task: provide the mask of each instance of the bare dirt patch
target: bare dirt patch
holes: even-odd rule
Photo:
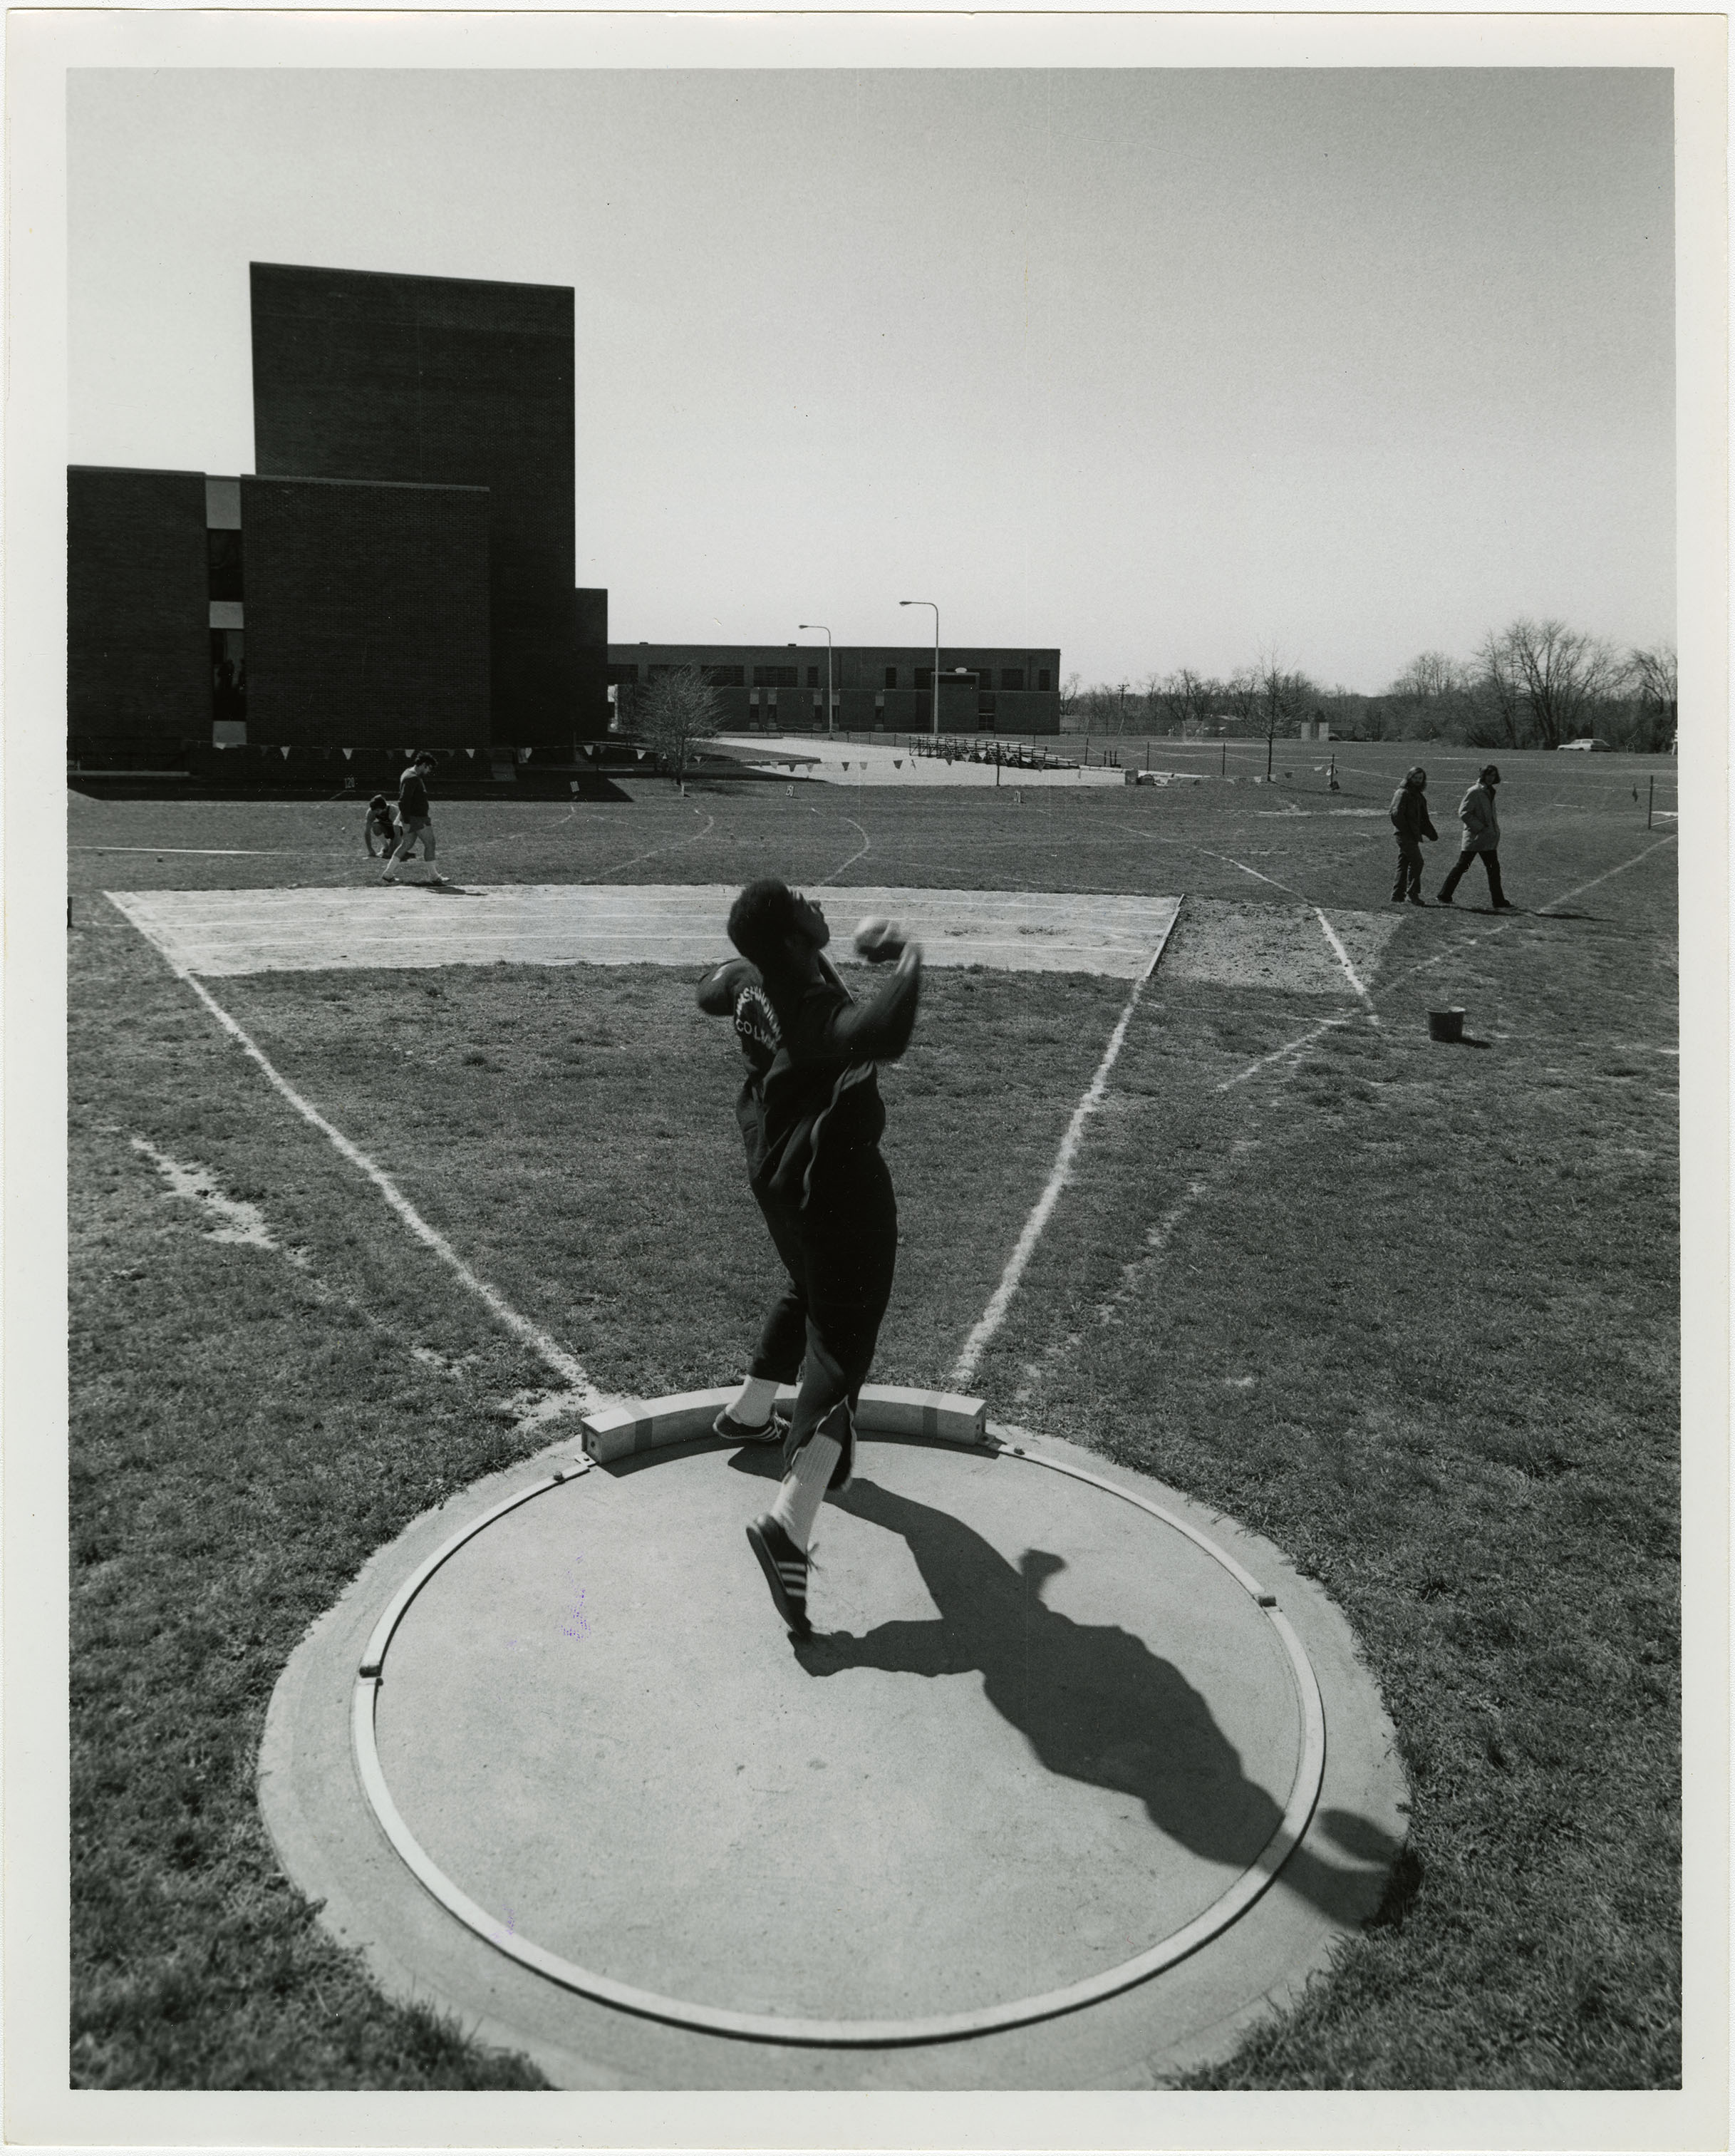
[[[1354,993],[1313,907],[1190,897],[1184,905],[1161,963],[1161,978],[1241,988],[1267,988],[1307,994],[1338,996]],[[1405,916],[1333,910],[1328,916],[1362,982],[1369,982]]]

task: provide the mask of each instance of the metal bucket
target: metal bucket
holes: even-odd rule
[[[1434,1040],[1442,1042],[1459,1042],[1462,1040],[1465,1011],[1461,1006],[1430,1011],[1428,1017],[1430,1034]]]

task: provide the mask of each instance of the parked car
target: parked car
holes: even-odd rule
[[[1558,744],[1559,750],[1591,752],[1611,752],[1610,745],[1599,737],[1588,737],[1575,740]]]

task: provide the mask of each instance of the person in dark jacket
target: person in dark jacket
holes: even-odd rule
[[[410,859],[419,839],[425,859],[431,867],[435,857],[435,841],[426,779],[437,766],[435,757],[425,752],[415,757],[401,776],[398,810],[402,829],[399,843],[388,859],[381,880],[385,883],[396,883],[395,868]],[[438,885],[446,881],[443,875],[434,871],[429,880]]]
[[[903,1055],[912,1036],[923,976],[921,948],[883,929],[861,948],[873,961],[892,964],[891,976],[872,999],[857,1004],[823,954],[831,934],[821,907],[775,879],[760,879],[741,891],[729,916],[729,937],[757,974],[776,1024],[777,1046],[758,1086],[761,1119],[748,1145],[760,1154],[751,1183],[786,1265],[802,1316],[803,1363],[784,1455],[786,1472],[771,1510],[746,1529],[780,1614],[798,1636],[806,1635],[807,1544],[827,1489],[847,1487],[854,1461],[856,1408],[890,1295],[897,1250],[897,1209],[891,1179],[878,1147],[885,1121],[875,1066]],[[779,1337],[775,1351],[786,1368],[794,1338],[792,1323]]]
[[[1421,766],[1411,767],[1390,805],[1390,817],[1395,827],[1398,850],[1398,870],[1393,900],[1423,906],[1420,887],[1423,863],[1421,839],[1436,840],[1438,835],[1430,819],[1425,796],[1426,773]]]
[[[1492,907],[1496,911],[1515,911],[1504,896],[1498,853],[1500,828],[1496,805],[1496,790],[1502,777],[1497,765],[1482,767],[1477,784],[1466,791],[1458,808],[1463,831],[1460,855],[1437,894],[1440,904],[1452,904],[1457,884],[1477,858],[1481,857],[1487,874]]]

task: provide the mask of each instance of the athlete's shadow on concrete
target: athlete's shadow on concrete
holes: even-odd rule
[[[818,1635],[795,1646],[801,1666],[819,1679],[865,1667],[929,1677],[980,1671],[987,1700],[1017,1730],[1048,1771],[1136,1798],[1159,1830],[1204,1859],[1244,1867],[1262,1851],[1281,1821],[1283,1801],[1244,1775],[1239,1753],[1216,1724],[1205,1699],[1175,1667],[1120,1626],[1082,1624],[1046,1605],[1044,1584],[1066,1562],[1047,1550],[1026,1549],[1016,1568],[987,1541],[953,1516],[858,1477],[837,1502],[846,1510],[904,1538],[939,1614],[936,1620],[888,1621],[859,1638],[847,1633]],[[1333,1811],[1317,1825],[1359,1864],[1336,1865],[1307,1842],[1291,1855],[1279,1877],[1336,1920],[1350,1922],[1373,1913],[1399,1845],[1375,1824],[1355,1815]]]

